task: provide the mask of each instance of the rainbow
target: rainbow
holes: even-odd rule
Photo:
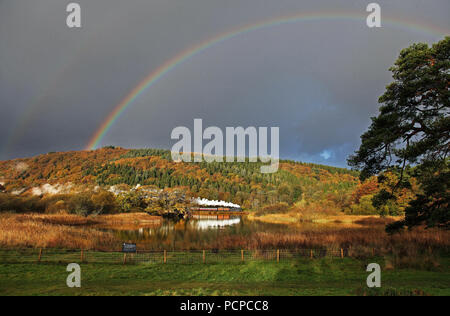
[[[160,66],[140,82],[114,109],[106,118],[89,141],[86,150],[93,150],[97,148],[105,135],[110,129],[125,110],[147,89],[154,85],[160,79],[179,65],[205,50],[217,44],[228,40],[240,35],[261,29],[284,24],[309,21],[326,20],[354,20],[364,23],[367,17],[367,13],[355,12],[311,12],[275,18],[237,28],[233,30],[219,34],[181,52]],[[421,32],[440,37],[445,36],[450,34],[450,30],[435,26],[422,24],[416,21],[399,18],[389,18],[382,16],[382,26],[387,25],[396,27],[410,31],[414,31]]]

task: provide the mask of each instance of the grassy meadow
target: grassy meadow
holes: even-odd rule
[[[301,259],[277,263],[256,261],[244,263],[228,264],[138,264],[134,265],[108,264],[81,264],[82,282],[80,289],[71,289],[66,286],[67,271],[65,265],[55,264],[0,264],[0,295],[81,295],[85,296],[96,295],[345,295],[450,295],[450,281],[449,258],[441,258],[439,265],[431,266],[426,269],[404,268],[395,268],[386,263],[384,257],[376,257],[369,260],[346,258]],[[378,289],[368,289],[365,282],[368,275],[365,269],[369,262],[378,262],[382,267],[382,287]]]

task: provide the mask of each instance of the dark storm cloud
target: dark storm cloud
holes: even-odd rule
[[[180,125],[192,127],[194,118],[202,118],[206,126],[280,126],[281,157],[344,166],[346,157],[359,145],[359,136],[367,127],[378,107],[377,100],[390,80],[388,69],[395,60],[400,49],[419,41],[431,43],[440,40],[439,36],[385,25],[380,29],[370,29],[357,21],[336,21],[324,20],[277,26],[245,34],[214,46],[177,67],[139,97],[121,117],[105,137],[103,145],[113,144],[128,147],[171,147],[170,131]],[[308,11],[356,10],[364,13],[367,1],[312,1],[212,0],[80,0],[84,24],[81,30],[68,29],[65,25],[67,2],[56,0],[1,0],[0,5],[0,138],[1,160],[52,151],[82,149],[109,112],[149,73],[184,49],[222,32],[270,18]],[[447,0],[417,1],[379,1],[383,15],[406,19],[449,29],[448,15],[450,4]]]

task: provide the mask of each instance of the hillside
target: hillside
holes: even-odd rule
[[[261,163],[174,163],[168,150],[151,149],[133,150],[109,147],[93,151],[50,153],[31,158],[13,160],[0,162],[0,182],[9,196],[36,196],[43,197],[51,195],[71,194],[83,191],[93,192],[102,189],[109,192],[112,187],[120,187],[122,192],[127,190],[132,191],[137,185],[155,190],[173,191],[175,189],[188,195],[211,199],[228,201],[242,205],[246,209],[263,210],[270,212],[282,211],[294,205],[319,212],[333,212],[346,211],[352,213],[362,212],[356,208],[363,202],[367,204],[367,196],[371,196],[379,189],[375,178],[365,183],[360,183],[356,172],[347,169],[290,161],[280,161],[279,171],[273,174],[260,174]],[[368,204],[366,212],[370,213],[376,211]]]

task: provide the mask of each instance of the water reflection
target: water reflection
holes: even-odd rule
[[[201,230],[214,229],[220,229],[224,228],[228,226],[238,225],[241,221],[241,219],[242,218],[238,217],[236,218],[220,220],[207,219],[203,219],[192,221],[192,223],[196,228]]]
[[[228,217],[223,219],[219,219],[216,217],[204,216],[197,216],[193,219],[176,221],[170,220],[164,220],[159,224],[152,227],[140,227],[136,229],[118,229],[114,227],[107,228],[108,231],[116,232],[120,232],[121,235],[128,235],[131,237],[143,237],[155,235],[168,235],[172,232],[177,231],[181,231],[185,232],[199,230],[197,231],[212,230],[221,230],[241,223],[241,217],[239,216]]]
[[[115,227],[104,228],[104,230],[111,232],[120,240],[126,242],[136,242],[141,249],[161,249],[165,248],[184,249],[209,245],[219,242],[219,237],[236,236],[248,236],[257,231],[264,231],[268,225],[248,221],[244,218],[240,216],[197,216],[189,220],[181,220],[176,222],[171,220],[163,220],[157,225],[150,227],[137,227],[134,229],[119,229]]]
[[[105,230],[113,233],[121,242],[133,242],[137,243],[139,249],[157,250],[164,249],[203,249],[208,246],[217,248],[229,246],[233,246],[237,242],[254,237],[256,233],[290,234],[312,230],[336,229],[337,225],[343,228],[347,226],[343,224],[334,224],[300,223],[297,225],[275,224],[249,220],[245,217],[237,216],[197,216],[189,220],[174,221],[170,220],[164,220],[149,226],[129,228],[114,227],[102,228]]]

